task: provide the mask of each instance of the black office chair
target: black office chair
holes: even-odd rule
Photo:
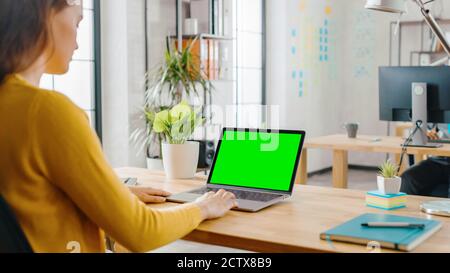
[[[0,253],[32,253],[33,251],[14,214],[9,206],[4,199],[0,195]]]
[[[450,198],[450,176],[449,179],[448,183],[443,183],[437,186],[431,191],[430,196],[435,197],[446,198]],[[415,160],[414,155],[408,155],[409,162],[409,166],[411,167],[414,166],[415,162]]]
[[[439,185],[435,188],[432,191],[430,195],[431,196],[445,198],[450,198],[450,189],[448,184],[443,184]]]

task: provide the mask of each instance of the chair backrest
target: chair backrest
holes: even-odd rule
[[[33,251],[15,216],[13,212],[1,195],[0,198],[0,253],[32,253]]]
[[[448,194],[447,198],[450,198],[450,175],[448,178],[447,188],[447,192]]]

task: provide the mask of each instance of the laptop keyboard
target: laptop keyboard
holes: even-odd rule
[[[429,140],[430,143],[445,144],[450,144],[450,139],[436,139],[432,140]]]
[[[258,192],[239,190],[231,190],[227,189],[226,191],[233,193],[236,197],[237,199],[246,200],[265,202],[273,200],[277,198],[282,197],[282,195],[276,194]],[[208,188],[206,187],[196,190],[192,191],[189,193],[199,194],[203,194],[212,191],[212,192],[216,192],[221,189],[212,188]]]

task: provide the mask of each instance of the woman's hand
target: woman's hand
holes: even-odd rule
[[[194,202],[201,208],[202,212],[203,219],[213,219],[222,217],[231,209],[238,206],[235,195],[222,189],[217,192],[218,193],[210,192],[206,193]]]
[[[161,190],[151,188],[147,187],[129,187],[130,191],[139,198],[142,202],[147,203],[162,203],[166,202],[166,197],[170,196],[172,194],[171,193]]]

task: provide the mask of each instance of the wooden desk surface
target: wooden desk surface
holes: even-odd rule
[[[184,239],[188,240],[260,252],[369,252],[365,246],[323,241],[318,238],[320,233],[363,213],[387,213],[383,211],[366,207],[364,201],[365,193],[360,191],[296,185],[293,197],[288,200],[257,213],[248,213],[232,211],[223,218],[202,223],[199,227]],[[443,222],[443,228],[437,233],[417,248],[415,252],[450,252],[450,218],[432,216],[419,212],[420,201],[432,200],[436,198],[429,198],[410,196],[407,208],[388,213],[400,215],[435,219]],[[120,177],[138,177],[139,184],[167,190],[173,194],[205,185],[205,177],[198,177],[192,180],[166,180],[164,173],[134,168],[122,168],[116,170]],[[152,205],[155,209],[177,205],[170,203],[159,205]],[[391,252],[391,250],[382,250],[382,252]]]
[[[358,137],[354,139],[348,138],[347,135],[339,134],[333,135],[311,138],[305,140],[305,148],[311,149],[312,148],[316,148],[336,150],[342,150],[366,152],[392,153],[397,154],[401,153],[402,149],[401,145],[403,144],[404,140],[400,137],[387,136],[381,137],[376,136],[358,135]],[[445,144],[440,148],[424,148],[408,147],[407,153],[412,155],[416,154],[436,156],[450,156],[450,144]],[[381,141],[374,141],[377,137]]]

